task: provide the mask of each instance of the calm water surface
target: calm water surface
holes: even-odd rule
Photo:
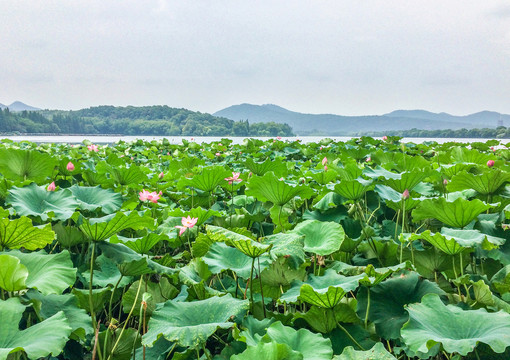
[[[183,139],[189,141],[195,141],[199,143],[210,143],[214,141],[218,141],[224,138],[232,139],[234,144],[241,144],[246,137],[201,137],[179,136],[105,136],[83,135],[73,135],[33,136],[23,135],[21,136],[0,136],[0,139],[9,139],[17,142],[22,141],[27,141],[39,143],[67,143],[76,144],[81,143],[85,140],[89,140],[93,143],[102,144],[109,144],[121,141],[132,142],[140,139],[148,141],[155,140],[161,140],[166,138],[173,144],[181,144]],[[403,138],[403,142],[421,143],[429,141],[437,141],[438,143],[453,142],[461,142],[465,143],[476,142],[484,142],[492,139],[470,138]],[[337,137],[315,136],[299,136],[297,137],[285,137],[281,139],[291,141],[300,140],[304,143],[309,143],[316,142],[329,137],[335,141],[348,141],[353,137]],[[253,137],[260,140],[274,139],[274,137]],[[504,143],[509,140],[501,139]]]

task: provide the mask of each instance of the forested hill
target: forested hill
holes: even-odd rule
[[[99,106],[75,111],[52,110],[12,112],[7,109],[0,110],[0,133],[48,133],[71,134],[106,134],[139,135],[186,136],[293,136],[292,129],[287,124],[265,123],[250,123],[246,121],[234,121],[223,117],[219,117],[208,114],[164,106],[127,107]]]

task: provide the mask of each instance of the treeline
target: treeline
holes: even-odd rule
[[[7,109],[0,110],[0,133],[47,133],[70,134],[104,134],[137,135],[186,136],[293,136],[292,128],[288,124],[266,123],[256,123],[250,124],[248,120],[235,122],[229,119],[183,109],[171,108],[167,106],[125,107],[100,106],[76,111],[65,111],[57,110],[11,112]]]
[[[372,132],[368,133],[366,132],[355,134],[359,136],[374,136],[378,137],[386,135],[387,136],[412,137],[444,138],[510,138],[510,127],[500,126],[496,128],[468,129],[463,128],[455,130],[448,129],[444,130],[422,130],[418,129],[402,130],[395,130],[380,132]]]

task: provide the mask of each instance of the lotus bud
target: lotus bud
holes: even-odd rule
[[[328,169],[327,165],[324,166],[324,171],[326,172]]]
[[[447,186],[446,185],[448,184],[448,180],[446,179],[443,180],[443,185]]]
[[[322,160],[322,165],[326,165],[328,161],[327,157],[324,157]]]
[[[369,157],[371,156],[367,157],[365,161],[368,162],[372,161],[371,160],[371,157]]]
[[[67,166],[66,167],[68,171],[74,171],[75,169],[75,167],[73,163],[72,162],[68,162]]]
[[[494,166],[495,162],[494,160],[490,160],[487,162],[487,166],[490,168]]]
[[[382,139],[383,141],[387,141],[388,139],[388,137],[387,136],[383,136]]]
[[[402,194],[402,198],[404,199],[408,199],[410,196],[409,190],[407,189],[406,188]]]
[[[164,176],[164,172],[160,172],[159,176],[158,174],[159,179],[162,179]]]
[[[55,191],[56,187],[55,182],[53,182],[49,184],[47,188],[47,191]]]

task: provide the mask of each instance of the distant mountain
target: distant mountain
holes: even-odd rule
[[[260,105],[242,104],[229,107],[212,114],[234,120],[248,120],[252,122],[267,122],[286,123],[291,126],[296,133],[300,135],[314,134],[319,135],[347,135],[378,131],[420,129],[427,130],[473,128],[494,128],[498,126],[498,121],[502,120],[504,125],[510,125],[510,116],[493,112],[485,111],[465,116],[456,116],[445,113],[434,113],[423,110],[397,110],[385,115],[346,116],[330,114],[307,114],[291,111],[276,105],[270,104]]]
[[[42,109],[38,108],[37,108],[23,103],[19,101],[16,101],[11,104],[6,106],[7,105],[0,104],[0,108],[3,109],[7,107],[11,111],[16,111],[14,112],[23,111],[37,111]]]

